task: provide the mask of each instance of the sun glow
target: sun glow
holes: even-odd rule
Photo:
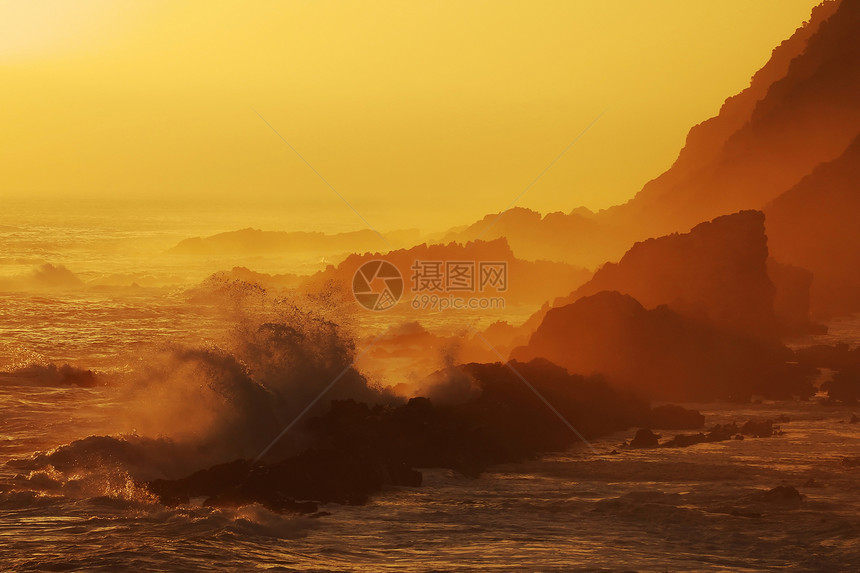
[[[252,6],[234,2],[0,2],[2,161],[0,193],[10,196],[206,201],[328,213],[346,208],[253,112],[257,109],[361,213],[380,228],[415,227],[436,231],[502,209],[605,109],[605,113],[518,203],[545,212],[583,205],[597,209],[624,201],[673,161],[689,126],[715,114],[725,97],[742,90],[773,48],[807,17],[814,0],[702,3],[669,0],[657,3],[515,2],[376,2],[372,4],[257,2]]]

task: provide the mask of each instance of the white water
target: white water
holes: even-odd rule
[[[784,436],[698,445],[688,448],[609,452],[631,433],[609,436],[594,443],[600,457],[581,448],[529,462],[496,468],[475,480],[444,470],[426,470],[424,486],[384,491],[365,507],[324,506],[331,515],[315,518],[277,515],[257,506],[228,511],[198,507],[165,509],[121,479],[109,486],[97,485],[97,474],[80,478],[93,481],[92,490],[72,483],[24,488],[13,467],[3,467],[0,482],[14,489],[0,494],[0,570],[22,571],[212,570],[353,571],[563,571],[596,569],[651,571],[853,571],[860,562],[860,469],[842,465],[842,458],[860,456],[860,425],[844,423],[850,412],[809,403],[750,406],[741,410],[729,406],[706,411],[709,423],[789,415]],[[0,387],[0,455],[5,460],[26,457],[30,452],[85,436],[102,422],[92,415],[76,420],[75,412],[110,403],[112,390]],[[798,505],[769,504],[746,499],[750,494],[784,484],[795,485],[808,497]],[[811,477],[824,488],[801,487]],[[731,515],[732,511],[761,517]]]
[[[193,506],[169,510],[152,501],[130,478],[142,469],[94,464],[70,475],[26,464],[33,454],[127,425],[113,418],[124,395],[120,386],[94,389],[15,386],[0,384],[0,571],[388,571],[570,571],[595,569],[653,571],[858,571],[860,562],[860,468],[842,465],[842,458],[860,456],[860,425],[846,423],[852,412],[811,403],[704,407],[708,424],[789,415],[782,437],[697,445],[686,449],[611,452],[634,431],[595,441],[599,457],[582,448],[520,464],[494,468],[478,479],[467,479],[445,470],[426,470],[423,487],[384,491],[363,507],[325,506],[330,515],[315,518],[277,515],[256,506],[227,511]],[[200,343],[217,327],[213,315],[189,307],[174,293],[158,291],[132,295],[87,290],[64,293],[4,293],[0,299],[0,369],[8,370],[28,362],[72,362],[82,367],[122,373],[140,369],[151,347],[170,342]],[[81,218],[74,226],[60,219],[37,226],[23,223],[5,228],[5,274],[25,272],[34,260],[66,264],[87,281],[127,271],[133,279],[153,275],[164,281],[184,270],[179,263],[150,263],[148,258],[187,236],[231,228],[183,230],[181,222],[157,222],[130,235],[107,224],[100,229]],[[808,497],[798,505],[770,505],[750,500],[749,495],[783,484],[795,485]],[[850,320],[815,342],[860,341]],[[210,260],[190,271],[205,277]],[[811,477],[825,487],[801,487]]]

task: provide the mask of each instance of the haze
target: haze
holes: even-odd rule
[[[383,230],[411,227],[433,232],[504,209],[574,138],[578,141],[517,204],[547,213],[582,205],[598,210],[624,201],[673,162],[690,126],[716,114],[726,95],[742,91],[753,74],[808,15],[814,0],[700,3],[676,0],[656,2],[430,2],[354,4],[335,2],[208,2],[205,14],[188,2],[3,2],[0,6],[0,118],[4,133],[0,146],[0,195],[5,199],[73,199],[77,203],[114,200],[246,210],[258,206],[269,215],[284,213],[282,228],[360,229],[365,225],[257,116],[258,111],[373,225]]]

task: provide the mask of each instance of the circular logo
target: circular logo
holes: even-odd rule
[[[404,289],[404,282],[400,271],[390,262],[382,260],[374,260],[365,263],[357,269],[353,277],[352,290],[357,302],[369,310],[378,311],[388,310],[400,300]]]

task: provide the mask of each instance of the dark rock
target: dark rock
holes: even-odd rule
[[[677,435],[660,445],[663,447],[687,447],[696,444],[708,441],[706,434],[702,433],[697,434]]]
[[[364,458],[360,453],[349,455],[343,452],[308,450],[302,454],[272,465],[239,460],[205,469],[180,480],[158,480],[147,483],[148,488],[166,505],[187,502],[187,498],[205,496],[205,505],[213,507],[231,507],[258,503],[275,512],[314,513],[319,509],[317,503],[365,504],[370,494],[387,485],[420,486],[420,473],[401,464]]]
[[[4,379],[11,382],[19,382],[27,384],[35,384],[41,386],[77,386],[87,388],[92,388],[98,386],[104,386],[105,382],[91,370],[77,368],[66,363],[60,366],[53,364],[44,365],[32,364],[10,372],[0,372],[0,380]]]
[[[480,392],[466,403],[437,406],[426,398],[414,398],[401,406],[379,405],[372,406],[352,400],[334,400],[326,413],[311,419],[307,426],[307,451],[279,461],[263,463],[240,460],[207,468],[180,480],[155,480],[146,485],[164,504],[179,505],[195,497],[205,497],[207,506],[238,506],[256,502],[277,512],[315,513],[322,503],[363,504],[376,492],[391,486],[420,487],[422,474],[413,468],[436,467],[453,469],[467,476],[476,476],[490,465],[523,460],[545,452],[566,449],[586,438],[624,430],[648,417],[650,410],[645,399],[612,390],[601,377],[576,376],[547,361],[537,360],[530,363],[492,364],[469,364],[457,368],[460,375],[471,378]],[[553,405],[554,413],[532,389]]]
[[[717,424],[710,428],[708,432],[708,440],[712,442],[728,440],[739,434],[740,431],[736,423],[733,422],[728,424]]]
[[[652,408],[649,418],[649,427],[656,429],[667,429],[671,430],[694,429],[703,427],[705,422],[705,417],[698,411],[671,404],[664,405]]]
[[[774,424],[772,420],[758,421],[750,420],[745,423],[741,429],[741,434],[754,437],[772,437],[775,433]]]
[[[639,429],[630,443],[630,447],[637,448],[650,448],[657,447],[659,443],[660,435],[654,433],[649,429]]]
[[[860,348],[851,350],[848,344],[844,343],[833,345],[815,345],[798,349],[794,351],[796,361],[818,368],[827,368],[839,371],[856,367],[860,367]]]
[[[792,265],[783,264],[768,257],[767,264],[767,273],[776,290],[773,306],[774,315],[777,321],[781,333],[794,336],[826,332],[826,326],[813,324],[810,320],[810,294],[813,281],[813,274],[808,270]]]
[[[856,191],[860,168],[860,135],[855,137],[839,157],[828,163],[821,164],[806,177],[766,206],[769,246],[777,259],[811,270],[814,276],[811,288],[813,310],[833,315],[843,314],[860,309],[860,253],[856,247],[860,234],[855,215],[860,207],[860,196]]]
[[[755,211],[742,211],[696,225],[689,233],[681,234],[676,233],[635,243],[617,263],[607,263],[598,270],[592,279],[560,303],[569,304],[584,296],[591,296],[603,291],[614,291],[631,296],[650,309],[665,305],[682,316],[699,321],[706,321],[722,329],[754,336],[773,336],[778,328],[774,314],[775,287],[768,274],[767,262],[768,254],[763,212]]]
[[[779,344],[757,340],[723,331],[706,323],[683,316],[666,307],[648,310],[630,296],[605,291],[564,306],[550,309],[527,345],[512,350],[512,357],[523,361],[541,357],[552,361],[572,372],[600,372],[615,386],[644,393],[654,399],[686,401],[724,400],[746,402],[755,394],[775,399],[786,399],[796,396],[806,399],[814,394],[813,377],[817,371],[808,365],[793,363],[794,353]]]
[[[749,420],[740,430],[736,423],[714,425],[706,433],[690,434],[680,434],[661,444],[660,447],[686,447],[701,443],[710,443],[731,440],[743,440],[745,434],[755,437],[770,437],[775,435],[773,422],[769,420],[760,422]]]
[[[855,405],[860,401],[860,368],[850,367],[835,373],[832,379],[823,383],[820,388],[826,391],[831,400],[845,404]]]
[[[765,492],[760,492],[752,497],[757,501],[779,504],[782,503],[797,503],[803,500],[805,496],[792,486],[781,485]]]
[[[662,447],[686,447],[700,443],[706,443],[724,441],[730,439],[738,430],[737,425],[733,423],[732,424],[716,425],[712,427],[705,433],[677,435],[670,440],[662,444]]]

